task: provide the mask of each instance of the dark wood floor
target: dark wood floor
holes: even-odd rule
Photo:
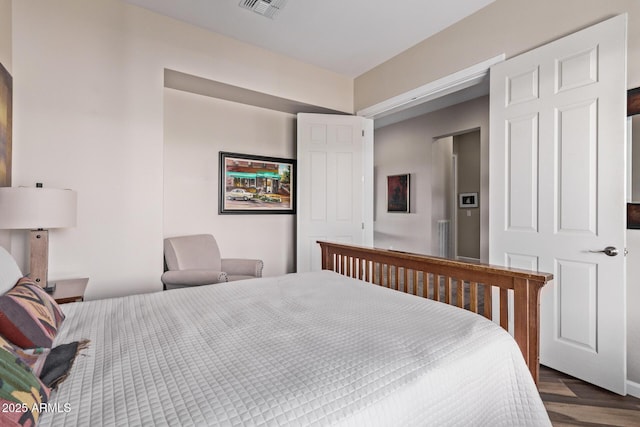
[[[541,365],[539,387],[541,395],[550,418],[554,427],[567,426],[627,426],[640,427],[640,399],[629,396],[620,396]]]

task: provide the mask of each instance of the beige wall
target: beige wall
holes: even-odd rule
[[[212,233],[217,239],[223,258],[258,258],[264,261],[263,275],[270,276],[294,272],[295,220],[294,215],[218,215],[218,199],[219,177],[218,170],[219,152],[224,151],[289,158],[295,157],[295,115],[283,113],[165,88],[164,105],[164,192],[163,227],[165,236],[204,233]]]
[[[480,200],[481,232],[481,259],[488,260],[488,195],[488,163],[488,130],[489,110],[488,97],[483,97],[375,130],[374,158],[375,166],[375,213],[374,236],[375,246],[429,254],[437,253],[437,246],[432,246],[432,239],[438,218],[433,215],[433,195],[434,187],[431,173],[432,165],[432,145],[437,138],[476,129],[480,129],[481,189],[483,196]],[[386,176],[400,173],[411,173],[411,214],[400,215],[386,212]]]
[[[282,97],[334,109],[351,111],[353,103],[353,83],[351,79],[191,26],[115,0],[53,0],[49,1],[21,0],[12,2],[14,99],[14,185],[32,185],[39,181],[50,187],[73,188],[79,193],[78,224],[74,229],[52,230],[50,236],[50,278],[89,276],[88,299],[161,290],[163,211],[164,103],[163,74],[167,68]],[[24,253],[24,236],[15,232],[11,252],[20,259]],[[286,245],[273,247],[285,258],[290,256],[292,249]],[[280,239],[277,230],[265,230],[264,239]]]
[[[0,0],[0,63],[12,74],[12,49],[11,42],[12,38],[11,11],[11,0]],[[11,248],[11,232],[4,230],[0,230],[0,246],[9,249]]]
[[[355,111],[360,110],[503,53],[511,57],[618,14],[628,11],[629,17],[628,48],[628,88],[640,86],[640,0],[614,0],[610,1],[594,0],[497,0],[492,4],[358,77],[355,81]]]
[[[480,176],[480,131],[474,131],[467,133],[458,135],[453,138],[453,148],[458,160],[458,193],[478,193],[480,199],[484,199],[485,195],[481,193]],[[457,244],[457,250],[458,256],[477,259],[480,259],[480,208],[460,208],[458,202],[457,207],[457,221],[458,225]]]
[[[10,73],[12,70],[12,50],[11,46],[12,36],[12,27],[11,23],[12,9],[12,4],[11,0],[0,0],[0,61]]]

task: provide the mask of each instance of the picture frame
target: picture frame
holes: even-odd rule
[[[274,157],[227,152],[219,152],[219,214],[296,214],[296,160]]]
[[[640,229],[640,203],[627,203],[627,229]]]
[[[12,81],[12,76],[0,62],[0,187],[10,187],[12,174]]]
[[[398,213],[410,213],[410,174],[400,174],[398,175],[391,175],[387,176],[387,212]]]
[[[459,208],[478,208],[478,192],[472,192],[470,193],[459,193]]]

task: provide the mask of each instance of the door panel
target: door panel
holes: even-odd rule
[[[538,219],[537,215],[538,205],[538,118],[538,114],[531,114],[513,119],[507,121],[508,130],[507,141],[508,199],[508,229],[513,230],[529,231],[536,232],[538,228]]]
[[[559,197],[556,214],[559,233],[580,233],[596,235],[597,189],[597,175],[591,172],[596,170],[597,164],[597,101],[589,100],[580,104],[558,108],[556,114],[556,132],[557,150],[556,154],[559,178],[557,182],[557,193]]]
[[[557,260],[556,269],[558,276],[556,298],[560,306],[558,328],[556,332],[558,339],[568,344],[578,346],[587,351],[597,352],[597,344],[596,340],[597,322],[592,313],[596,313],[597,289],[597,264],[567,260]]]
[[[525,267],[535,259],[541,271],[554,272],[555,280],[543,288],[541,298],[541,363],[622,394],[626,391],[625,214],[626,162],[625,158],[626,30],[626,15],[620,15],[494,66],[491,70],[490,167],[490,261]],[[592,252],[601,250],[607,246],[615,246],[621,255],[613,256]]]

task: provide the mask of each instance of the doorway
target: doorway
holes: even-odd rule
[[[469,261],[479,261],[481,257],[480,252],[481,228],[480,214],[481,198],[481,177],[480,128],[435,139],[431,147],[432,166],[431,171],[432,190],[431,195],[432,221],[431,244],[431,253],[438,256]]]
[[[458,259],[470,261],[480,261],[480,205],[482,197],[480,182],[480,129],[462,134],[453,137],[453,152],[457,164],[455,180],[454,198],[456,199],[454,237],[454,256]]]

